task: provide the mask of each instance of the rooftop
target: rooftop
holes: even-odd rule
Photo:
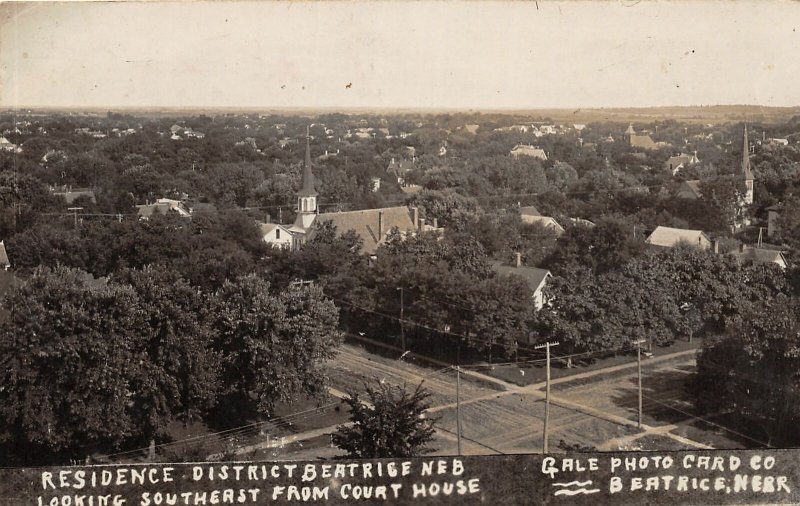
[[[547,276],[551,275],[549,270],[532,267],[508,265],[498,261],[491,261],[492,268],[498,275],[503,276],[514,275],[522,277],[534,292],[541,288]]]
[[[709,246],[710,240],[706,234],[700,230],[681,229],[661,226],[658,226],[646,240],[647,243],[658,246],[671,247],[678,245],[680,243],[685,243],[689,245],[699,245],[704,248]]]
[[[379,245],[383,243],[388,232],[396,227],[402,232],[410,232],[416,229],[413,222],[411,211],[405,206],[344,212],[320,213],[316,219],[320,222],[327,221],[335,225],[340,234],[353,229],[363,240],[362,252],[369,254],[375,253]]]

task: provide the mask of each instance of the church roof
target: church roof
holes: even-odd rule
[[[637,147],[645,149],[657,149],[658,147],[649,135],[643,134],[630,134],[630,147]]]
[[[318,196],[314,186],[314,178],[311,166],[310,147],[309,135],[307,129],[306,142],[306,146],[303,171],[303,181],[302,189],[298,192],[298,196]]]
[[[340,234],[352,230],[362,238],[363,242],[362,252],[369,254],[375,253],[379,245],[383,243],[389,231],[396,227],[402,232],[410,232],[415,230],[410,210],[404,206],[397,207],[361,210],[357,211],[322,213],[317,216],[317,222],[329,221],[335,226]],[[380,217],[380,227],[382,234],[379,228],[379,215]]]

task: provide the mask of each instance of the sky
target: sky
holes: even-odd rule
[[[741,1],[537,1],[502,2],[454,1],[120,2],[0,3],[0,107],[159,107],[447,109],[480,110],[589,107],[635,107],[681,105],[748,104],[767,106],[800,106],[800,2],[775,0]]]

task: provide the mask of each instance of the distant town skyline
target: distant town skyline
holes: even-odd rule
[[[783,107],[800,105],[800,91],[794,82],[800,73],[800,36],[797,32],[800,4],[788,1],[678,2],[553,2],[542,0],[538,2],[201,2],[181,3],[143,2],[17,3],[0,5],[0,103],[1,107],[126,108],[423,109],[499,110],[586,107],[644,107],[743,104]]]

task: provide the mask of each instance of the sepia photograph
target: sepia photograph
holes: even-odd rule
[[[76,506],[250,504],[800,504],[800,210],[800,2],[779,0],[545,0],[475,1],[423,0],[153,1],[0,2],[0,506]]]

